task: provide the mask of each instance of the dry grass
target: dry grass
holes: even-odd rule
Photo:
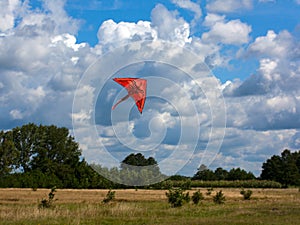
[[[200,189],[206,199],[198,206],[190,204],[185,205],[181,208],[172,208],[168,205],[164,190],[116,190],[116,200],[108,204],[101,203],[109,190],[57,190],[55,197],[57,200],[53,209],[38,209],[38,204],[41,199],[46,197],[50,190],[46,189],[39,189],[36,191],[29,189],[0,189],[0,224],[178,224],[265,224],[297,224],[300,219],[300,192],[296,189],[253,189],[253,194],[250,201],[243,201],[240,193],[240,189],[222,189],[227,201],[224,205],[216,205],[212,203],[212,196],[221,189],[214,189],[211,196],[205,195],[207,189]]]

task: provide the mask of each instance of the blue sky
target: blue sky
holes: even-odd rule
[[[131,152],[136,152],[139,147],[146,156],[155,156],[165,171],[192,175],[200,164],[207,164],[211,169],[240,167],[259,175],[262,163],[268,158],[287,148],[294,150],[300,149],[300,43],[300,0],[174,0],[156,1],[118,0],[110,1],[88,0],[3,0],[0,4],[0,129],[5,130],[31,122],[68,127],[80,143],[84,156],[89,162],[96,161],[109,165],[118,162]],[[138,113],[131,99],[119,105],[116,110],[111,111],[111,105],[127,93],[110,79],[117,76],[147,77],[149,95],[142,116]]]

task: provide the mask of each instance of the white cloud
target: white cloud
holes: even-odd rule
[[[189,0],[172,0],[173,4],[175,4],[184,9],[187,9],[195,13],[195,18],[198,19],[202,16],[202,11],[200,7],[200,4],[198,4]]]
[[[56,46],[59,42],[63,42],[64,45],[68,47],[73,49],[74,51],[78,51],[80,47],[81,48],[86,46],[86,43],[77,44],[76,42],[76,38],[72,35],[67,33],[64,34],[58,35],[52,38],[51,42],[54,44],[51,46]]]
[[[251,9],[252,7],[252,0],[209,0],[207,5],[206,7],[209,12],[218,12],[225,13],[234,12],[241,9]]]
[[[197,23],[201,17],[202,15],[202,10],[199,3],[196,3],[190,0],[172,0],[172,3],[183,9],[186,9],[191,11],[195,13],[193,20],[191,21],[191,25],[194,27]]]
[[[39,10],[31,11],[26,0],[23,4],[11,0],[8,6],[14,9],[13,20],[18,19],[18,24],[14,22],[12,26],[2,34],[0,42],[0,56],[1,74],[0,81],[2,85],[0,102],[3,112],[1,119],[4,118],[4,127],[14,124],[16,119],[20,123],[28,121],[40,123],[55,123],[63,125],[70,126],[70,119],[68,111],[70,112],[72,105],[72,94],[82,73],[94,58],[90,52],[89,48],[85,43],[77,44],[76,39],[73,33],[77,31],[77,21],[69,17],[65,12],[63,8],[63,1],[45,1],[44,8]]]
[[[290,53],[291,49],[292,38],[291,34],[287,31],[282,31],[278,34],[276,34],[273,30],[269,30],[266,35],[267,36],[256,37],[255,42],[250,45],[248,50],[250,54],[256,54],[260,56],[277,57],[281,57],[279,58],[285,57]]]
[[[225,19],[225,15],[220,15],[212,13],[208,13],[203,23],[204,26],[213,27],[216,23],[221,22],[219,23],[224,23]]]
[[[18,111],[20,110],[13,109],[15,110],[11,110],[10,113],[9,113],[12,118],[12,119],[16,120],[17,119],[23,119],[23,115],[22,112]]]
[[[158,33],[158,37],[162,39],[163,40],[165,40],[173,42],[177,42],[181,45],[191,42],[190,33],[190,28],[188,23],[182,18],[178,17],[176,12],[171,12],[166,9],[163,5],[159,4],[152,10],[151,17],[152,21],[152,25],[157,32]]]
[[[5,32],[13,28],[15,24],[15,18],[17,15],[18,14],[18,10],[21,4],[21,1],[19,0],[2,0],[0,3],[0,32]]]
[[[151,23],[148,21],[140,21],[136,23],[124,22],[116,23],[112,20],[108,20],[103,22],[98,31],[98,36],[100,46],[105,46],[106,49],[110,46],[114,48],[115,47],[128,43],[132,41],[153,40],[157,39],[157,32],[151,27]]]
[[[210,30],[207,32],[202,34],[202,40],[206,42],[221,43],[234,45],[238,45],[248,43],[250,38],[249,35],[252,29],[251,26],[241,22],[240,20],[231,20],[227,22],[225,21],[225,17],[212,14],[208,14],[205,19],[204,23],[204,25],[209,26],[210,26]]]

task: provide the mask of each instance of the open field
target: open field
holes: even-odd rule
[[[53,209],[39,209],[38,204],[42,198],[46,198],[49,192],[49,189],[39,189],[36,191],[29,189],[0,189],[0,224],[75,224],[134,224],[138,225],[145,224],[174,224],[179,225],[183,224],[187,225],[192,224],[249,224],[253,225],[258,224],[273,224],[284,225],[291,224],[295,225],[300,224],[300,192],[296,189],[252,189],[253,193],[250,200],[243,200],[240,194],[240,189],[232,189],[228,188],[222,190],[226,198],[225,204],[221,205],[214,204],[211,196],[205,195],[207,189],[200,189],[205,198],[198,206],[189,203],[180,208],[171,208],[167,202],[165,194],[166,190],[116,190],[116,199],[112,202],[108,204],[103,204],[102,201],[109,190],[75,190],[59,189],[55,194],[56,201]],[[214,189],[212,195],[217,191],[222,189]]]

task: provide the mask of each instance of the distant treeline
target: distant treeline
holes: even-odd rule
[[[284,151],[281,156],[273,156],[263,164],[261,177],[257,178],[251,173],[239,168],[235,168],[227,171],[220,167],[213,171],[209,169],[204,165],[200,166],[196,174],[192,177],[187,177],[175,175],[168,178],[160,172],[159,168],[155,159],[151,157],[147,159],[141,153],[128,155],[120,164],[120,167],[109,169],[101,167],[101,165],[88,165],[86,161],[82,159],[81,152],[79,145],[69,133],[68,128],[60,128],[53,125],[49,126],[37,125],[31,123],[21,127],[17,127],[8,131],[0,131],[0,187],[33,188],[50,188],[54,186],[58,188],[126,188],[130,187],[123,184],[122,179],[135,184],[151,184],[142,188],[166,189],[172,186],[178,186],[186,189],[194,187],[273,187],[273,188],[292,185],[300,185],[300,152],[292,152],[288,150]],[[129,165],[138,166],[142,166],[149,169],[143,169],[140,174]],[[120,177],[120,182],[112,182],[109,176]],[[152,184],[153,177],[163,181],[156,184]]]

